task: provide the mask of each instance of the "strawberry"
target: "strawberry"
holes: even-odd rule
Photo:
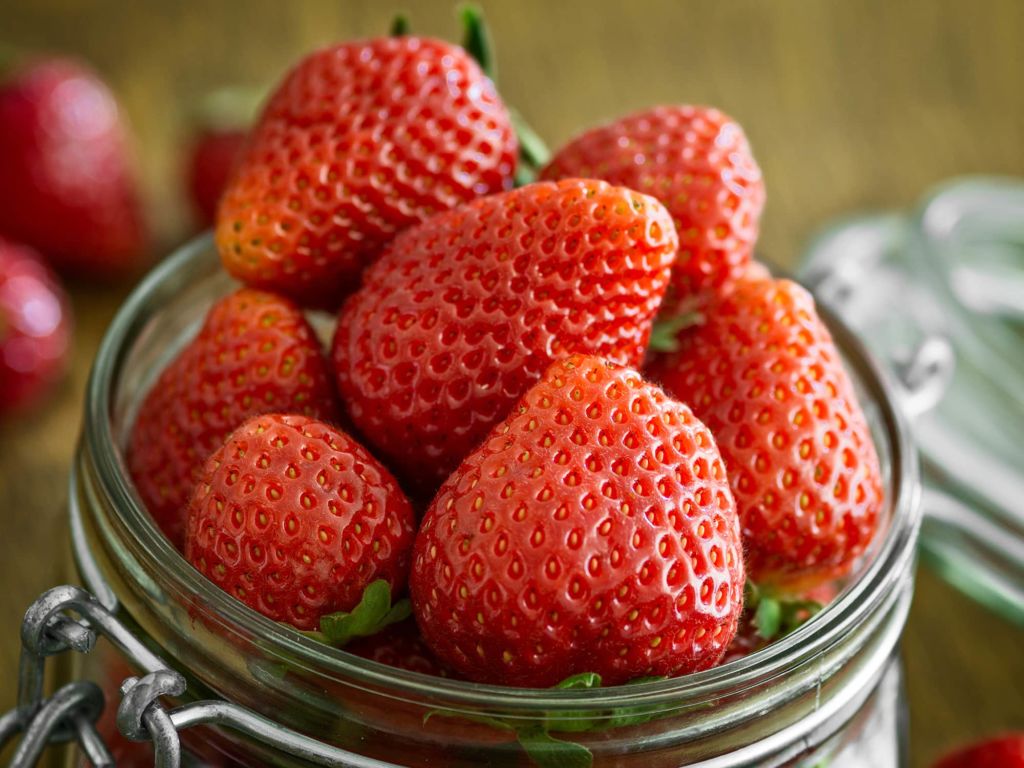
[[[136,269],[144,256],[146,234],[128,144],[128,130],[112,93],[96,74],[78,62],[64,59],[43,59],[16,69],[0,87],[0,166],[3,170],[3,182],[0,186],[0,234],[36,247],[58,270],[93,276],[114,276]]]
[[[934,764],[933,768],[1024,768],[1024,731],[989,739],[961,749],[944,757]]]
[[[0,239],[0,417],[31,406],[39,402],[66,370],[70,343],[70,312],[62,288],[32,249]]]
[[[789,280],[760,279],[737,282],[735,289],[709,306],[700,323],[679,332],[677,351],[656,356],[648,368],[649,375],[682,401],[688,403],[715,435],[727,468],[742,524],[748,574],[762,586],[800,588],[847,572],[874,536],[883,499],[879,462],[866,421],[827,328],[818,316],[811,295]]]
[[[235,430],[207,461],[188,507],[185,556],[197,569],[225,591],[266,616],[304,630],[314,630],[328,614],[353,610],[372,581],[385,580],[392,594],[404,588],[414,533],[413,509],[390,473],[354,439],[328,424],[304,416],[269,414],[251,418]]]
[[[541,375],[550,362],[572,352],[594,352],[621,364],[640,364],[652,323],[666,288],[677,241],[670,217],[657,200],[598,181],[569,180],[534,184],[504,194],[486,197],[440,215],[400,235],[366,274],[364,286],[342,307],[333,349],[338,386],[351,417],[366,439],[412,484],[433,491]]]
[[[244,146],[248,134],[245,130],[237,129],[225,130],[204,128],[194,137],[188,151],[188,165],[186,171],[189,198],[199,224],[205,227],[214,224],[218,202]]]
[[[358,656],[383,664],[410,671],[442,677],[454,677],[454,672],[437,659],[423,640],[415,621],[411,619],[389,626],[375,635],[357,639],[345,646],[345,650]]]
[[[270,98],[239,167],[222,200],[217,220],[216,240],[227,271],[253,286],[274,288],[308,305],[335,307],[358,284],[361,271],[399,231],[469,199],[511,187],[518,145],[506,110],[493,85],[463,49],[440,41],[410,35],[336,45],[308,55],[291,71]]]
[[[575,355],[552,364],[511,413],[460,466],[441,489],[425,515],[415,543],[410,588],[414,611],[425,640],[440,658],[470,680],[518,686],[550,686],[571,675],[591,671],[613,686],[646,675],[680,675],[714,666],[732,639],[742,606],[744,572],[735,505],[713,437],[686,406],[671,399],[632,370],[595,357]]]
[[[127,458],[129,468],[141,498],[162,530],[180,549],[185,519],[184,509],[204,461],[221,443],[226,435],[249,417],[273,411],[289,411],[327,420],[337,420],[338,410],[321,344],[299,309],[291,301],[260,290],[242,289],[218,301],[210,310],[196,338],[165,368],[142,404],[131,435]]]
[[[588,131],[564,146],[541,172],[541,178],[589,177],[602,179],[655,196],[665,204],[674,219],[680,239],[679,254],[673,274],[673,288],[677,298],[684,299],[709,291],[716,291],[742,275],[752,253],[765,196],[761,174],[742,129],[731,118],[716,109],[693,106],[662,106],[632,115]]]
[[[198,224],[205,228],[214,224],[219,200],[244,149],[250,127],[262,96],[258,89],[234,88],[224,88],[213,91],[201,100],[196,114],[194,131],[186,148],[185,178],[188,195]]]

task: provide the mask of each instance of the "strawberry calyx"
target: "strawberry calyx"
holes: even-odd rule
[[[483,10],[478,6],[472,3],[465,3],[458,8],[458,14],[464,28],[463,39],[461,45],[479,65],[481,69],[493,82],[497,82],[497,62],[494,51],[493,39],[489,28],[484,19]]]
[[[697,311],[690,311],[677,314],[670,317],[659,318],[653,325],[648,344],[649,350],[656,352],[674,352],[678,350],[678,336],[680,332],[703,321],[703,314]]]
[[[461,45],[479,65],[484,74],[497,84],[497,60],[494,50],[493,39],[480,7],[470,2],[459,7],[459,16],[464,28],[464,33]],[[523,186],[536,180],[538,171],[550,161],[551,153],[544,141],[515,108],[509,107],[509,115],[519,143],[519,161],[515,180],[516,186]]]
[[[320,618],[319,631],[303,631],[304,635],[320,642],[337,647],[342,647],[354,638],[372,636],[390,625],[407,619],[411,614],[411,603],[406,597],[392,604],[390,585],[382,578],[370,583],[364,590],[359,603],[350,611],[342,611],[325,615]]]
[[[745,589],[745,609],[753,615],[752,622],[759,637],[767,641],[774,641],[794,631],[823,609],[823,604],[818,601],[777,592],[748,580]]]
[[[556,738],[551,732],[569,733],[598,732],[645,723],[658,718],[660,709],[649,705],[611,709],[597,716],[584,711],[567,711],[556,713],[545,713],[540,720],[524,724],[520,719],[435,709],[426,713],[423,718],[424,726],[434,716],[459,719],[486,725],[514,734],[531,761],[540,768],[591,768],[594,755],[584,746],[572,741]],[[597,673],[586,672],[573,675],[552,686],[550,690],[581,689],[594,689],[602,687],[602,677]],[[629,681],[627,686],[664,680],[664,676],[646,676]]]
[[[390,37],[400,37],[408,35],[411,27],[408,17],[403,13],[396,13],[389,30]]]

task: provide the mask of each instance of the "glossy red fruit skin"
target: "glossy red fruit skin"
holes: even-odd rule
[[[147,237],[129,144],[128,130],[113,94],[96,74],[78,62],[66,59],[43,59],[16,70],[0,88],[0,166],[3,170],[3,182],[0,186],[0,233],[38,249],[57,270],[93,278],[118,276],[137,269],[144,259]]]
[[[304,416],[267,414],[245,421],[206,462],[188,508],[185,556],[200,572],[225,591],[271,619],[305,630],[318,629],[321,615],[354,609],[369,582],[382,578],[390,584],[392,596],[404,591],[415,528],[412,508],[392,475],[360,444],[336,427]]]
[[[276,289],[309,306],[336,307],[358,284],[361,271],[399,231],[475,197],[509,189],[513,182],[517,144],[509,116],[492,83],[463,49],[444,42],[410,35],[336,45],[309,55],[292,70],[271,97],[240,166],[222,200],[215,237],[227,271],[251,285]]]
[[[66,371],[71,337],[71,317],[64,291],[34,250],[0,238],[0,418],[32,407],[40,402]]]
[[[719,290],[741,276],[751,257],[766,196],[762,177],[742,128],[733,119],[714,108],[686,105],[657,107],[630,115],[584,133],[559,150],[541,173],[541,178],[592,177],[629,187],[658,198],[671,212],[679,237],[679,255],[673,273],[673,292],[679,301]]]
[[[243,129],[229,130],[205,129],[194,137],[188,149],[186,173],[186,182],[189,198],[197,223],[204,228],[211,226],[215,222],[218,203],[241,156],[249,133]]]
[[[455,676],[454,672],[434,655],[423,639],[414,620],[410,619],[390,626],[372,636],[354,639],[343,648],[348,652],[367,659],[401,669],[441,677],[451,678]]]
[[[1024,768],[1024,732],[1007,734],[962,748],[944,757],[934,764],[933,768]]]
[[[443,660],[471,681],[544,688],[576,673],[597,672],[609,686],[647,675],[680,675],[714,666],[732,639],[742,607],[744,576],[738,517],[712,434],[683,406],[630,370],[598,358],[576,355],[557,362],[444,484],[422,521],[414,549],[410,589],[415,615],[428,645]]]
[[[792,281],[763,279],[740,281],[731,292],[707,308],[702,322],[679,333],[677,352],[656,355],[647,368],[648,375],[676,397],[687,403],[714,433],[727,468],[743,528],[748,576],[759,584],[798,590],[847,572],[875,535],[884,501],[879,461],[864,415],[828,330],[817,314],[812,296]]]
[[[500,195],[484,198],[438,216],[400,236],[366,275],[364,285],[342,308],[332,354],[339,388],[351,418],[369,442],[402,476],[433,492],[554,360],[573,352],[597,353],[619,363],[638,365],[643,357],[652,322],[667,286],[677,238],[666,210],[651,198],[597,181],[569,180],[534,184]]]
[[[299,308],[289,300],[264,291],[241,289],[219,300],[209,312],[196,338],[165,368],[148,393],[140,409],[129,442],[127,463],[139,495],[164,533],[180,549],[182,545],[186,506],[204,461],[234,429],[251,416],[276,411],[297,413],[328,421],[337,421],[340,414],[321,344]]]

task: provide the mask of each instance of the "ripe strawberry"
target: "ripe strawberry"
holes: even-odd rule
[[[352,419],[369,442],[411,482],[433,491],[554,360],[573,352],[594,352],[621,364],[640,364],[652,323],[666,288],[677,239],[667,211],[653,198],[597,181],[569,180],[535,184],[501,195],[484,198],[438,216],[398,237],[365,277],[364,286],[343,306],[334,343],[334,360],[339,388]]]
[[[180,549],[185,521],[184,510],[204,461],[222,442],[225,436],[249,417],[273,411],[295,412],[326,420],[337,420],[338,410],[321,345],[300,310],[291,301],[260,290],[242,289],[220,300],[212,307],[198,336],[165,368],[143,403],[132,432],[127,459],[130,471],[141,497],[161,529]]]
[[[934,764],[933,768],[1024,768],[1024,732],[1007,734],[966,747],[944,757]]]
[[[238,170],[224,195],[218,215],[216,238],[227,271],[251,285],[276,289],[308,305],[335,306],[358,285],[360,272],[400,230],[472,198],[511,187],[517,146],[507,112],[491,83],[463,49],[443,42],[409,35],[337,45],[312,54],[300,62],[271,97]]]
[[[552,364],[511,413],[446,482],[425,515],[415,545],[410,587],[414,610],[425,639],[441,659],[471,680],[521,686],[550,686],[575,673],[596,672],[612,686],[645,675],[678,675],[714,666],[732,639],[742,606],[744,579],[739,525],[724,468],[711,433],[684,407],[634,372],[595,357],[575,355]]]
[[[201,100],[195,118],[195,129],[187,147],[185,174],[188,195],[198,224],[205,228],[210,226],[215,222],[218,203],[242,154],[248,134],[263,96],[259,89],[235,88],[222,88],[212,92]]]
[[[763,586],[798,588],[847,572],[874,535],[883,500],[880,466],[868,427],[828,329],[818,317],[812,297],[794,282],[768,279],[740,281],[732,292],[709,306],[702,322],[679,333],[676,352],[654,357],[648,374],[693,409],[715,434],[727,468],[743,527],[747,569],[751,578]]]
[[[206,462],[188,509],[185,551],[187,559],[215,584],[262,614],[304,630],[316,629],[323,615],[354,609],[368,584],[382,578],[394,594],[405,586],[414,531],[413,510],[392,475],[354,439],[328,424],[302,416],[267,414],[250,419],[240,426]]]
[[[193,139],[188,151],[187,182],[190,200],[199,224],[205,227],[212,225],[215,221],[218,202],[244,146],[248,133],[242,129],[225,130],[204,128]]]
[[[436,658],[424,641],[414,620],[410,619],[403,622],[391,625],[375,635],[354,640],[345,646],[345,650],[358,656],[401,669],[442,677],[453,677],[454,673],[449,667]]]
[[[66,370],[70,338],[70,313],[63,290],[35,252],[28,248],[0,239],[0,417],[31,406],[38,402]]]
[[[35,247],[58,269],[90,276],[112,276],[136,269],[144,253],[146,234],[128,146],[128,132],[113,95],[97,75],[79,63],[63,59],[43,59],[16,70],[0,88],[0,166],[3,170],[3,182],[0,186],[0,233]]]
[[[673,289],[681,300],[707,290],[716,290],[741,276],[751,257],[765,196],[761,174],[740,125],[716,109],[692,106],[662,106],[631,115],[609,124],[586,132],[562,148],[542,171],[541,178],[590,177],[629,187],[659,198],[672,214],[680,238],[679,254],[673,274]]]

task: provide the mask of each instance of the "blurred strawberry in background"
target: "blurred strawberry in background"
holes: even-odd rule
[[[70,317],[63,291],[38,256],[32,249],[0,239],[0,420],[15,411],[35,404],[64,373],[68,356],[70,336]]]
[[[203,229],[212,225],[215,219],[218,202],[242,149],[264,93],[260,89],[224,88],[211,93],[202,102],[195,118],[194,132],[186,149],[185,179],[187,192],[196,222]]]
[[[947,755],[934,764],[932,768],[1024,768],[1024,731],[987,739],[959,749]]]
[[[133,272],[141,265],[146,251],[147,234],[129,147],[128,130],[113,94],[95,73],[77,61],[61,58],[40,58],[7,65],[0,75],[0,235],[36,248],[58,271],[96,278],[110,278]]]

